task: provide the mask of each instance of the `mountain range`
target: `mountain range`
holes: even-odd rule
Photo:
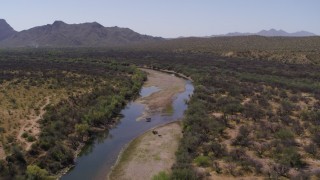
[[[4,19],[0,19],[0,47],[99,47],[118,46],[134,44],[136,43],[164,41],[164,38],[145,35],[140,34],[128,28],[112,27],[105,27],[96,22],[76,24],[68,24],[62,21],[56,21],[52,24],[34,27],[30,29],[18,32],[13,29]],[[311,36],[317,36],[314,34],[309,32],[303,31],[293,33],[289,33],[282,30],[271,29],[267,31],[263,30],[257,33],[240,33],[238,32],[221,35],[210,36],[210,37],[231,36],[249,36],[254,35],[271,37],[272,36],[300,37]]]
[[[43,26],[40,26],[18,32],[14,31],[12,27],[2,19],[0,22],[0,47],[94,47],[117,46],[125,45],[135,43],[145,42],[160,41],[164,38],[150,36],[146,35],[142,35],[128,28],[112,27],[105,27],[100,24],[96,22],[89,23],[75,24],[68,24],[61,21],[56,21],[52,24],[48,24]]]
[[[289,33],[283,30],[269,29],[271,30],[263,30],[256,33],[244,33],[236,32],[220,35],[215,35],[211,37],[220,36],[250,36],[255,35],[260,36],[271,37],[275,37],[279,36],[284,37],[303,37],[314,36],[318,36],[315,34],[310,32],[304,31],[300,31],[292,33]]]

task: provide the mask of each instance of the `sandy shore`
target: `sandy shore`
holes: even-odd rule
[[[182,136],[182,130],[180,122],[169,123],[169,124],[158,127],[147,132],[142,135],[131,142],[128,146],[123,152],[118,162],[110,174],[109,178],[113,180],[137,180],[146,179],[144,180],[152,179],[153,176],[161,171],[171,172],[169,171],[175,161],[175,152],[177,151],[179,142]]]
[[[144,69],[142,68],[140,69],[148,73],[148,79],[145,84],[144,87],[149,87],[154,86],[160,88],[160,91],[154,93],[149,96],[142,98],[137,99],[137,102],[145,105],[146,106],[145,111],[142,117],[138,118],[140,119],[144,118],[152,114],[159,113],[165,114],[169,114],[172,113],[172,103],[174,99],[175,96],[180,93],[185,91],[185,87],[186,81],[183,79],[170,74],[157,71],[148,69]]]

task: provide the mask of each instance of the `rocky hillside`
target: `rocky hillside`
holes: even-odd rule
[[[15,34],[16,32],[4,19],[0,19],[0,41],[5,39]]]
[[[42,26],[35,27],[30,29],[19,32],[0,41],[0,47],[98,47],[117,46],[124,45],[141,42],[146,42],[159,41],[163,39],[161,38],[144,35],[142,35],[127,28],[111,27],[105,27],[100,24],[95,22],[91,23],[75,24],[67,24],[61,21],[55,21],[54,23]]]

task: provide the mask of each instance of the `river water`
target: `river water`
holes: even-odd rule
[[[61,180],[105,180],[112,167],[115,163],[121,150],[131,141],[140,135],[152,128],[160,125],[175,121],[182,118],[184,112],[187,108],[186,100],[192,95],[194,88],[190,81],[186,81],[185,91],[176,96],[173,102],[174,111],[172,115],[168,116],[155,115],[151,117],[151,122],[147,122],[143,120],[139,121],[135,120],[142,115],[144,109],[144,105],[135,102],[131,102],[120,112],[123,116],[115,127],[104,133],[91,143],[90,145],[86,146],[82,152],[76,160],[75,166],[68,173],[61,177]],[[151,87],[143,87],[140,93],[140,96],[145,97],[161,89],[153,86]]]

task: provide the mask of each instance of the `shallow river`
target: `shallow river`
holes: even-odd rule
[[[160,125],[175,121],[183,117],[183,114],[187,107],[186,101],[193,92],[194,88],[190,81],[186,81],[185,91],[177,95],[173,103],[174,113],[169,116],[165,116],[157,115],[151,116],[151,122],[142,121],[135,121],[144,112],[144,105],[133,102],[131,102],[120,112],[123,116],[115,127],[104,133],[89,145],[85,147],[83,151],[76,160],[76,165],[68,173],[61,177],[62,180],[88,180],[94,179],[101,180],[106,178],[112,167],[115,163],[121,150],[131,141],[140,135],[152,128]],[[151,87],[145,88],[144,86],[139,94],[143,97],[147,96],[159,90],[157,87]]]

